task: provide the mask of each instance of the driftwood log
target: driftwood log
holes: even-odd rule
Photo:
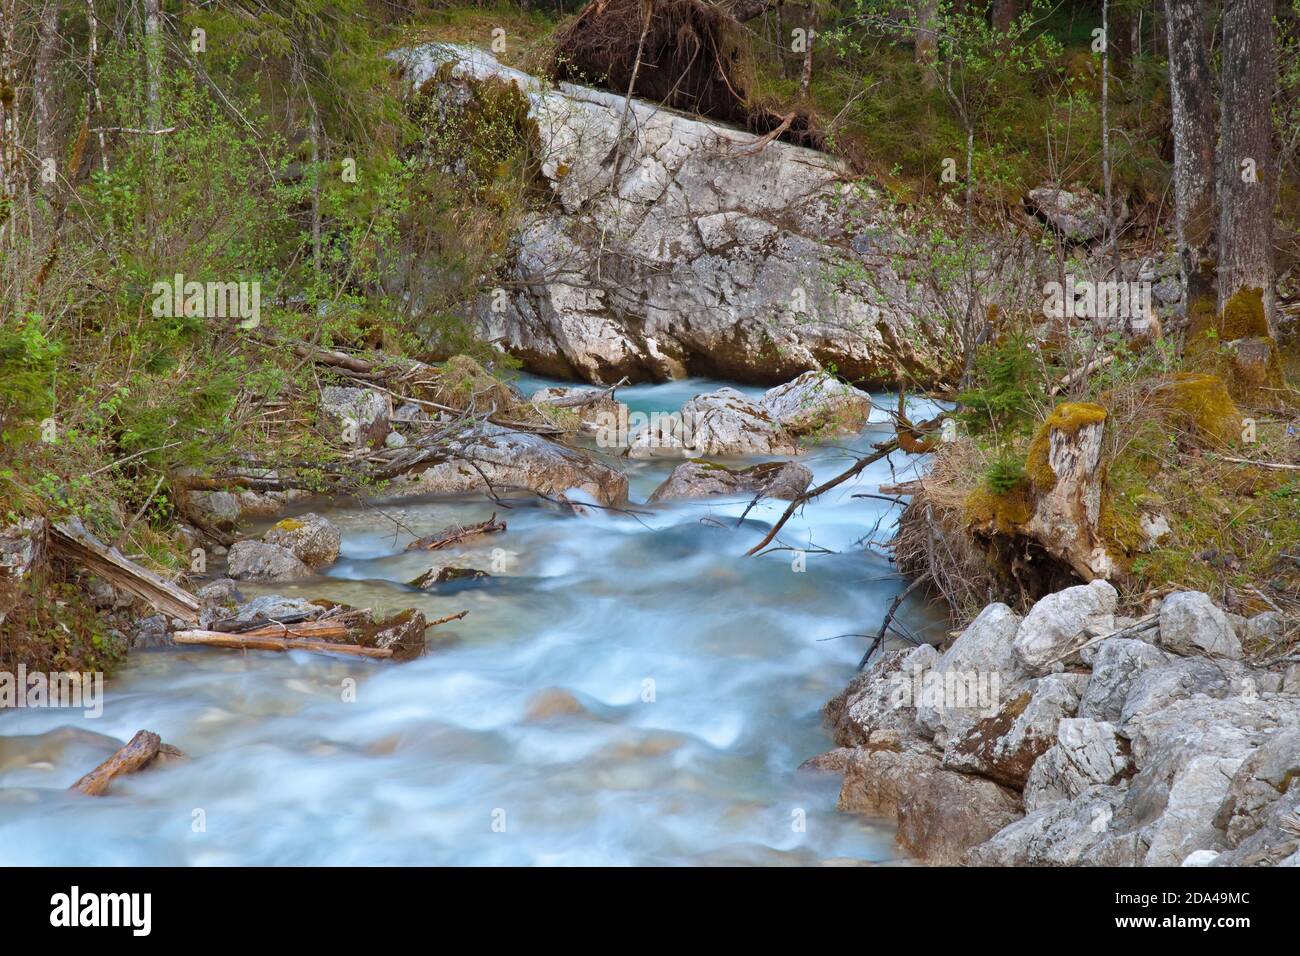
[[[177,644],[228,648],[232,649],[280,651],[301,650],[319,653],[333,653],[371,658],[386,659],[393,657],[393,650],[389,648],[366,647],[316,638],[298,637],[280,637],[250,632],[235,634],[203,630],[185,630],[173,633],[172,638]],[[341,636],[346,636],[346,628]]]
[[[113,780],[123,775],[137,772],[148,767],[160,757],[184,757],[178,749],[162,742],[158,734],[142,729],[126,744],[98,766],[83,776],[69,788],[90,796],[100,796],[105,794]]]
[[[464,541],[482,534],[498,533],[506,530],[506,523],[496,521],[495,511],[488,520],[471,525],[450,527],[435,534],[408,543],[406,550],[439,550]]]
[[[201,603],[191,594],[123,556],[119,551],[100,542],[89,533],[77,518],[52,525],[50,537],[53,551],[105,580],[110,584],[148,603],[169,618],[177,618],[188,623],[197,623]]]

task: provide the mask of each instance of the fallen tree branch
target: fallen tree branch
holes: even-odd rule
[[[876,649],[882,642],[897,611],[905,599],[925,581],[924,577],[918,577],[911,581],[904,590],[897,595],[891,604],[883,620],[878,632],[857,666],[857,670],[861,671],[865,666]]]
[[[797,510],[802,505],[841,484],[860,473],[869,465],[887,456],[900,447],[896,437],[877,446],[878,451],[862,458],[846,471],[792,500],[787,509],[760,542],[746,552],[746,556],[752,556],[762,551],[775,537]]]
[[[468,615],[468,609],[460,612],[437,619],[428,623],[426,627],[431,627],[462,619]]]
[[[1249,465],[1259,467],[1282,470],[1293,470],[1300,471],[1300,465],[1294,464],[1275,462],[1267,462],[1226,456],[1211,453],[1211,456],[1227,462]]]
[[[417,539],[409,543],[405,550],[439,550],[481,534],[505,532],[507,526],[505,521],[497,522],[495,511],[490,518],[482,522],[466,526],[455,526],[444,529],[436,534]]]
[[[112,781],[122,775],[134,773],[146,768],[159,756],[183,756],[179,750],[162,742],[158,734],[142,729],[127,743],[102,763],[75,782],[69,789],[78,791],[89,796],[100,796],[106,793]]]
[[[146,602],[170,618],[178,618],[185,622],[196,623],[199,617],[200,602],[191,594],[123,556],[117,549],[106,546],[90,535],[79,519],[74,519],[52,525],[51,542],[55,551],[116,587]]]
[[[1158,626],[1159,618],[1158,613],[1148,615],[1124,627],[1093,636],[1086,640],[1071,647],[1040,665],[1040,668],[1066,659],[1084,649],[1102,641],[1112,638],[1120,638],[1133,636]]]
[[[252,633],[234,634],[216,631],[200,630],[176,631],[172,636],[176,644],[216,647],[247,650],[265,650],[281,652],[292,650],[302,650],[319,653],[333,653],[372,658],[388,659],[393,656],[392,648],[374,648],[307,638],[258,636]]]

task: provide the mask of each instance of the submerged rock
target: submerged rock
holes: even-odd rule
[[[492,576],[487,572],[479,569],[447,565],[449,566],[434,566],[409,582],[410,586],[425,590],[444,583],[484,579]]]
[[[650,496],[650,502],[736,494],[759,495],[775,499],[793,500],[803,493],[812,480],[812,472],[797,462],[769,462],[736,471],[709,461],[691,460],[678,465],[664,482],[659,485]]]
[[[622,473],[605,464],[589,453],[550,441],[537,435],[492,425],[484,425],[470,431],[451,445],[451,458],[394,482],[394,486],[408,491],[433,494],[461,494],[519,488],[557,499],[571,489],[577,489],[601,505],[622,505],[627,499],[627,479]]]

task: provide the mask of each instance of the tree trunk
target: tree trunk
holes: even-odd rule
[[[0,0],[0,89],[3,93],[0,97],[0,208],[9,209],[8,213],[0,217],[0,246],[13,231],[13,204],[17,197],[18,168],[17,137],[19,126],[17,115],[16,78],[14,66],[14,49],[16,17],[13,0]],[[11,265],[8,256],[0,256],[0,260]]]
[[[86,9],[88,24],[87,79],[90,92],[88,107],[88,115],[93,116],[100,128],[97,134],[100,156],[101,168],[105,173],[109,173],[109,164],[105,134],[102,128],[103,120],[103,108],[102,97],[97,78],[97,69],[99,53],[98,42],[98,19],[94,0],[86,0]]]
[[[813,69],[813,46],[817,23],[817,15],[815,7],[810,2],[805,21],[805,46],[800,81],[800,97],[808,98]]]
[[[57,187],[57,180],[51,180],[46,173],[47,163],[51,160],[57,161],[53,171],[60,177],[63,173],[57,163],[59,156],[55,103],[59,12],[57,0],[44,0],[40,9],[37,31],[37,43],[33,75],[33,108],[35,127],[36,160],[38,165],[38,180],[42,192],[50,196]]]
[[[938,12],[938,0],[918,0],[914,51],[915,62],[924,67],[923,80],[924,87],[928,92],[936,87],[938,79],[934,67],[937,54],[937,41],[936,24]]]
[[[1215,137],[1212,84],[1206,32],[1207,14],[1204,0],[1165,0],[1168,43],[1174,149],[1174,208],[1178,250],[1185,306],[1195,329],[1198,314],[1214,311],[1214,183]]]
[[[1102,158],[1107,227],[1112,255],[1115,282],[1123,281],[1118,240],[1118,221],[1116,216],[1113,195],[1109,116],[1109,67],[1111,47],[1109,29],[1109,0],[1103,0],[1102,10],[1103,38],[1101,86]]]
[[[1258,289],[1262,294],[1269,335],[1273,335],[1273,206],[1276,171],[1272,140],[1273,132],[1271,101],[1275,79],[1274,0],[1233,0],[1225,4],[1223,18],[1220,197],[1218,311],[1223,314],[1225,304],[1241,289]]]
[[[1021,0],[994,0],[991,15],[992,25],[997,32],[1007,33],[1014,21],[1021,11]]]
[[[147,76],[147,127],[151,130],[161,129],[161,75],[162,69],[161,0],[144,0],[144,19],[145,49]]]

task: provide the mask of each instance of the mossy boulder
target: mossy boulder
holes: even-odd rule
[[[1197,442],[1222,443],[1230,441],[1240,432],[1242,415],[1232,398],[1223,379],[1216,375],[1198,372],[1186,372],[1167,375],[1156,381],[1148,390],[1146,396],[1151,411],[1171,426]]]

